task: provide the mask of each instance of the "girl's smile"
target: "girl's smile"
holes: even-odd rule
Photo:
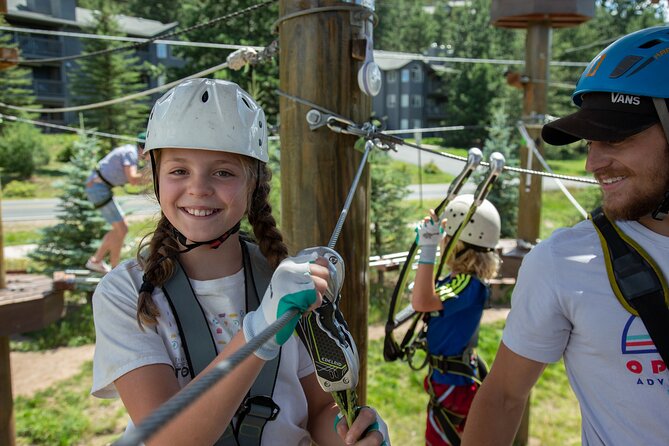
[[[231,228],[243,218],[247,208],[248,189],[246,172],[239,155],[223,152],[204,150],[170,148],[166,150],[161,150],[158,175],[161,206],[165,215],[174,227],[184,235],[190,242],[204,242],[215,239]]]

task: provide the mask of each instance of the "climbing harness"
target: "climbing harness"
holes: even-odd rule
[[[176,261],[175,272],[168,282],[164,285],[163,290],[176,321],[188,365],[188,371],[192,379],[208,366],[218,354],[215,341],[212,335],[204,312],[180,263]],[[236,422],[232,422],[221,437],[215,444],[219,446],[253,446],[260,445],[263,430],[266,423],[275,419],[281,409],[271,398],[275,386],[280,359],[280,355],[264,365],[236,414]],[[258,246],[251,243],[249,239],[240,237],[245,278],[246,298],[246,313],[257,309],[272,276],[272,269],[260,252]]]
[[[669,289],[661,269],[644,249],[619,229],[615,223],[607,218],[600,206],[591,213],[591,219],[598,234],[603,250],[607,273],[611,287],[617,299],[626,310],[633,315],[640,317],[665,364],[669,364]]]
[[[418,246],[417,241],[413,241],[404,262],[391,298],[388,316],[385,328],[384,348],[383,352],[385,360],[390,362],[399,358],[407,359],[411,366],[416,345],[415,329],[421,319],[410,305],[398,313],[398,308],[401,296],[405,292],[407,280],[412,267]],[[481,162],[482,156],[480,149],[474,147],[469,150],[467,159],[462,171],[449,185],[446,198],[436,207],[435,212],[438,216],[449,202],[457,196],[463,186]],[[394,331],[413,317],[413,321],[402,342],[398,344],[394,337]]]

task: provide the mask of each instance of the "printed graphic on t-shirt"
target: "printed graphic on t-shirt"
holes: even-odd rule
[[[621,342],[621,351],[623,355],[644,355],[639,359],[631,359],[626,362],[627,370],[633,375],[637,385],[644,386],[656,386],[665,387],[669,393],[669,376],[666,365],[661,359],[657,358],[658,352],[641,319],[635,316],[631,315],[626,323],[622,333]],[[645,356],[653,354],[652,358]]]
[[[244,310],[237,312],[223,313],[219,313],[214,317],[212,317],[210,321],[214,328],[214,335],[216,343],[220,345],[226,345],[241,328],[241,322],[245,314]]]

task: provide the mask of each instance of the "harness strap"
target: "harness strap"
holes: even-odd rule
[[[113,195],[110,195],[109,197],[98,203],[94,203],[93,205],[94,209],[98,209],[103,207],[113,200]],[[111,190],[110,193],[111,194]]]
[[[458,415],[442,406],[432,385],[431,374],[432,376],[432,370],[431,368],[427,378],[427,385],[430,398],[428,405],[433,415],[436,422],[441,430],[446,436],[449,442],[453,446],[459,446],[461,441],[460,436],[455,425],[459,425],[466,418]]]
[[[191,379],[201,372],[218,355],[216,345],[204,312],[181,265],[176,261],[175,271],[170,279],[163,287],[163,291],[175,317],[189,368]],[[237,412],[237,426],[229,425],[224,433],[215,444],[219,446],[260,446],[262,432],[267,421],[274,420],[280,411],[279,407],[271,398],[274,390],[281,354],[275,359],[266,363]],[[272,269],[260,252],[257,246],[240,239],[244,267],[246,295],[246,312],[253,311],[259,307],[261,292],[264,293],[271,279]]]
[[[463,358],[470,350],[466,350],[462,356],[450,356],[448,357],[432,355],[428,355],[428,361],[431,371],[435,370],[443,374],[452,374],[461,376],[472,379],[480,386],[481,382],[473,366],[469,362],[465,362]]]
[[[95,171],[98,177],[106,184],[111,188],[115,187],[115,185],[113,184],[104,177],[101,173],[98,167],[97,169],[96,167]]]
[[[627,311],[636,316],[640,317],[665,364],[669,364],[669,288],[659,267],[648,254],[639,245],[626,235],[612,222],[605,215],[601,208],[597,208],[592,212],[591,217],[600,239],[609,280],[614,293],[620,303]]]

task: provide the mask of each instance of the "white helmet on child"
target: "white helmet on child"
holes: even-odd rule
[[[234,83],[222,80],[197,78],[184,81],[171,89],[156,101],[149,118],[146,137],[145,153],[162,148],[185,148],[211,150],[236,153],[254,158],[264,162],[268,161],[267,127],[265,114],[249,94]]]
[[[462,231],[460,235],[459,240],[478,247],[493,249],[496,247],[499,241],[501,228],[501,222],[499,214],[494,205],[489,201],[484,199]],[[445,231],[447,235],[452,236],[456,231],[460,224],[464,219],[474,200],[473,194],[464,194],[458,196],[449,203],[441,217],[447,219]]]

